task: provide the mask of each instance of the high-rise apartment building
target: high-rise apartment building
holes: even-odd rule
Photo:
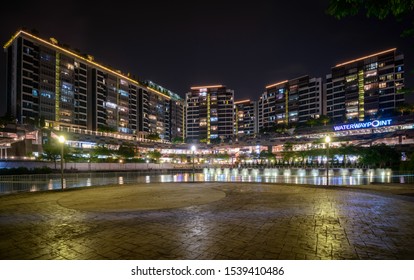
[[[212,85],[210,86],[202,86],[192,87],[190,92],[186,93],[186,137],[188,141],[197,141],[209,143],[212,141],[221,140],[232,137],[234,134],[234,107],[234,91],[229,89],[222,85]]]
[[[404,94],[398,91],[404,87],[404,56],[397,53],[395,48],[393,48],[336,65],[326,77],[326,106],[327,114],[335,123],[352,119],[362,121],[367,118],[377,117],[391,115],[398,106],[404,103]]]
[[[258,125],[260,129],[282,123],[287,124],[305,122],[312,117],[319,117],[322,113],[322,82],[321,78],[311,78],[308,76],[303,76],[298,78],[279,82],[271,85],[266,86],[266,90],[259,99],[258,110],[259,120]]]
[[[258,110],[257,101],[246,100],[234,101],[235,107],[235,123],[234,127],[235,129],[235,133],[238,137],[247,136],[253,136],[258,132],[257,127],[258,116],[257,112]]]
[[[157,133],[162,139],[169,140],[176,135],[182,135],[183,100],[177,95],[153,83],[146,83],[96,62],[92,56],[82,54],[63,46],[55,39],[46,40],[24,31],[18,31],[4,46],[7,61],[6,80],[7,104],[10,113],[14,115],[20,123],[30,123],[44,117],[47,126],[56,128],[67,127],[94,130],[106,130],[142,136],[152,133]]]
[[[150,88],[170,97],[170,99],[166,101],[161,99],[157,96],[140,93],[140,103],[143,106],[139,106],[140,114],[145,115],[150,108],[152,108],[153,114],[149,114],[149,118],[143,118],[143,120],[146,124],[142,123],[142,130],[151,133],[157,133],[161,135],[160,132],[165,131],[164,139],[176,140],[180,138],[184,141],[184,126],[185,122],[184,107],[184,100],[177,94],[151,81],[146,81],[143,83]],[[164,121],[156,117],[164,114]]]

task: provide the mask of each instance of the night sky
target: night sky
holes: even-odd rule
[[[245,4],[241,1],[118,1],[111,2],[67,1],[10,1],[11,8],[2,8],[0,15],[1,26],[0,39],[2,45],[21,27],[38,30],[41,38],[54,37],[60,42],[94,56],[96,61],[108,65],[125,73],[130,72],[143,79],[149,79],[183,96],[192,85],[223,84],[235,91],[235,100],[247,98],[257,100],[268,84],[309,74],[314,77],[324,77],[335,64],[394,47],[405,54],[406,82],[407,86],[414,86],[413,74],[407,73],[414,68],[413,38],[401,38],[400,34],[409,24],[398,22],[392,18],[382,21],[359,16],[338,20],[326,14],[327,1],[249,1]],[[4,54],[1,58],[1,91],[4,92]]]

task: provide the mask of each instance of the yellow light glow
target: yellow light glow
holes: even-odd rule
[[[65,137],[61,135],[61,136],[58,137],[58,139],[60,143],[64,143],[65,141]]]
[[[266,86],[266,89],[279,85],[285,83],[289,81],[287,80],[286,80],[273,84]]]
[[[212,85],[208,86],[197,86],[191,87],[192,90],[205,88],[214,88],[225,87],[222,85]]]
[[[22,34],[23,34],[47,45],[52,48],[57,49],[65,53],[73,56],[87,63],[95,66],[98,67],[103,70],[111,73],[117,76],[125,79],[135,84],[145,88],[165,97],[168,99],[171,99],[171,97],[162,93],[158,91],[141,84],[139,81],[131,79],[129,77],[109,68],[95,62],[89,59],[83,57],[77,54],[63,48],[59,46],[53,44],[45,40],[35,36],[22,30],[20,30],[3,46],[3,48],[7,48],[16,38]]]
[[[250,99],[245,99],[247,100],[235,101],[234,104],[238,104],[243,103],[250,102]]]
[[[349,61],[342,63],[336,65],[335,67],[338,67],[355,62],[366,59],[372,57],[380,55],[388,52],[395,51],[396,49],[397,48],[394,48],[387,50],[373,54],[366,56],[362,57]]]
[[[326,136],[325,139],[325,143],[330,143],[331,141],[331,140],[330,136]]]

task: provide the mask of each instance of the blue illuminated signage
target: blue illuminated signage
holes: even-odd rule
[[[391,125],[392,120],[391,119],[387,119],[385,120],[375,120],[371,121],[363,122],[348,124],[334,125],[334,131],[352,130],[359,129],[374,128]]]

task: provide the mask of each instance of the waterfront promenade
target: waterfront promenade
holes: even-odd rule
[[[406,184],[386,184],[346,187],[333,187],[275,184],[217,182],[213,183],[161,183],[121,185],[14,194],[0,196],[0,259],[69,259],[73,260],[96,259],[124,260],[129,259],[233,259],[237,260],[262,259],[414,259],[414,186]]]

